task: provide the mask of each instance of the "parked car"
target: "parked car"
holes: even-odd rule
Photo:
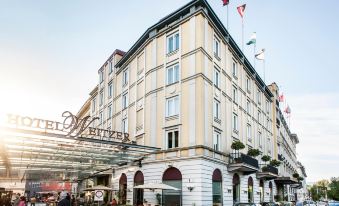
[[[301,203],[303,203],[302,206],[318,206],[315,204],[317,203],[311,200],[306,200]]]
[[[317,204],[317,206],[328,206],[328,203],[325,201],[318,201]]]
[[[262,206],[260,204],[254,203],[245,203],[237,202],[239,203],[235,203],[234,206]]]
[[[328,204],[328,206],[339,206],[339,201],[329,201]]]
[[[275,202],[262,202],[261,205],[264,206],[279,206],[279,203]]]
[[[280,206],[295,206],[295,203],[294,202],[290,202],[286,201],[284,202],[280,202]]]

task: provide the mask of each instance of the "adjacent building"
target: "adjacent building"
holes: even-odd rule
[[[138,167],[132,169],[126,165],[113,169],[106,183],[116,191],[116,198],[123,204],[138,204],[142,202],[156,203],[161,201],[166,205],[231,205],[235,202],[255,202],[272,201],[276,198],[285,196],[292,201],[296,191],[290,186],[298,183],[292,176],[297,172],[296,145],[299,141],[297,135],[291,133],[279,107],[278,96],[279,92],[276,84],[267,86],[242,52],[207,2],[203,0],[194,0],[170,14],[148,29],[126,53],[116,49],[99,70],[99,83],[90,93],[90,98],[79,112],[80,116],[87,114],[101,118],[91,126],[106,129],[118,130],[129,133],[130,139],[138,144],[157,147],[161,150],[148,156]],[[250,149],[259,149],[261,154],[283,161],[279,169],[270,166],[263,171],[264,163],[259,156],[255,158],[245,154]],[[133,188],[134,186],[148,183],[166,183],[180,190],[165,190],[161,193]],[[231,144],[239,139],[246,147],[238,153],[231,149]]]

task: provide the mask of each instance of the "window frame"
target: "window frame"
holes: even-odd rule
[[[96,97],[94,97],[92,101],[92,112],[95,112],[96,110]]]
[[[180,35],[178,30],[174,32],[169,35],[167,35],[166,40],[166,46],[167,54],[170,54],[175,52],[179,50],[180,46]],[[171,41],[172,46],[170,49],[170,40],[172,37],[172,43]]]
[[[124,133],[128,133],[128,118],[124,118],[123,120],[122,118],[122,132]]]
[[[232,127],[233,131],[238,131],[238,115],[237,114],[233,112],[232,119]]]
[[[113,95],[113,86],[112,82],[108,84],[108,98],[111,98]]]
[[[233,77],[237,78],[238,76],[238,65],[236,61],[236,60],[233,59],[232,64],[232,73]]]
[[[179,82],[180,76],[180,68],[179,63],[176,63],[176,64],[169,66],[166,68],[166,85],[169,85],[174,84],[178,82]],[[169,72],[172,68],[172,75],[169,74]],[[172,78],[172,82],[169,81],[170,75]]]
[[[179,128],[174,128],[169,130],[168,130],[165,132],[166,138],[165,137],[166,143],[166,147],[167,149],[171,149],[178,148],[180,144],[180,133]],[[172,134],[171,147],[170,147],[169,143],[170,139],[169,141],[169,136],[170,132]],[[175,135],[176,133],[177,131],[177,136]]]
[[[221,109],[220,105],[220,101],[214,98],[213,103],[213,115],[214,119],[220,120],[221,119],[220,116],[220,107]]]
[[[214,56],[218,57],[219,59],[220,57],[220,52],[221,54],[220,50],[221,46],[220,44],[220,40],[215,36],[214,35],[213,48],[213,52]]]
[[[122,97],[122,109],[126,109],[128,106],[128,92],[127,92],[123,94]]]
[[[220,82],[221,84],[220,77],[221,79],[219,68],[218,70],[215,66],[214,68],[213,77],[213,82],[214,86],[217,86],[215,87],[220,88]]]
[[[166,105],[165,110],[166,108],[165,115],[166,117],[170,117],[174,116],[179,115],[180,111],[180,102],[179,95],[175,95],[177,96],[171,96],[173,97],[166,98]],[[174,106],[173,111],[171,110],[170,106]],[[169,104],[172,102],[173,100],[173,104]],[[171,113],[172,111],[173,113],[173,114]]]
[[[99,106],[102,106],[104,102],[104,90],[101,90],[99,94]]]
[[[220,153],[221,149],[221,133],[219,131],[215,131],[214,129],[213,138],[213,148],[215,151],[219,151]]]
[[[129,80],[129,73],[128,68],[124,70],[123,69],[122,76],[122,86],[124,86],[128,84]]]

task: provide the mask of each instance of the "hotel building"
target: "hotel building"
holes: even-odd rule
[[[116,49],[99,70],[99,83],[90,93],[90,97],[79,113],[81,117],[85,114],[101,118],[94,126],[104,129],[118,130],[129,133],[130,139],[138,144],[161,148],[158,152],[151,154],[136,168],[130,169],[128,165],[114,168],[108,180],[95,180],[96,184],[103,182],[117,191],[117,198],[121,204],[137,204],[141,202],[156,203],[161,200],[165,205],[231,205],[235,202],[254,202],[273,201],[276,196],[294,192],[287,185],[296,183],[292,176],[297,170],[296,153],[297,135],[291,134],[277,102],[278,93],[276,83],[267,87],[263,81],[227,31],[206,0],[194,0],[168,15],[147,30],[126,53]],[[246,154],[249,149],[259,149],[263,155],[267,155],[274,159],[284,160],[279,169],[271,167],[263,172],[261,156],[251,157]],[[160,192],[133,188],[134,186],[148,183],[164,183],[180,189]],[[239,139],[246,147],[237,154],[231,148],[231,144]]]

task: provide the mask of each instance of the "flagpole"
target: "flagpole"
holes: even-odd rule
[[[266,85],[265,80],[265,58],[263,61],[263,76],[265,85]]]
[[[253,56],[254,60],[253,65],[254,63],[254,70],[256,67],[256,60],[255,56],[256,52],[256,43],[254,43],[254,51]]]
[[[242,19],[242,50],[244,53],[244,25],[243,16]]]
[[[227,30],[229,33],[229,7],[227,3]]]

